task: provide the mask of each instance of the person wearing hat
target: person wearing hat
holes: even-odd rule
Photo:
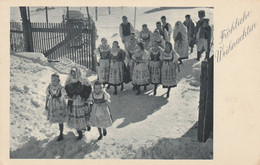
[[[162,24],[162,28],[166,30],[168,34],[168,41],[170,41],[172,32],[172,28],[171,24],[166,22],[166,16],[162,16],[161,19]]]
[[[201,26],[202,26],[202,22],[205,16],[205,11],[204,10],[200,10],[199,12],[198,10],[198,14],[199,20],[196,24],[194,38],[195,36],[196,41],[195,42],[198,47],[198,39],[197,41],[198,37],[197,39],[198,32]],[[203,51],[202,52],[198,51],[198,48],[197,51],[197,59],[199,62],[201,54]]]
[[[190,16],[188,13],[185,17],[185,21],[183,23],[187,28],[188,40],[189,46],[191,49],[190,53],[194,52],[193,51],[193,48],[195,43],[194,38],[195,40],[194,36],[195,30],[195,25],[190,17]]]
[[[60,83],[60,79],[58,74],[56,73],[55,73],[51,75],[51,82],[48,86],[46,90],[46,103],[45,108],[47,112],[47,121],[48,119],[50,123],[58,123],[59,125],[60,134],[58,138],[57,137],[57,141],[61,141],[63,138],[63,127],[64,127],[63,123],[64,123],[67,116],[66,102],[64,97],[62,97],[66,94],[62,87]]]
[[[210,51],[211,33],[211,27],[209,25],[209,19],[205,18],[202,21],[202,25],[198,30],[198,32],[196,36],[197,44],[198,57],[197,60],[199,60],[201,56],[201,55],[205,50],[206,52],[206,59],[210,58],[209,57]]]
[[[169,41],[169,38],[167,30],[162,28],[161,22],[157,21],[159,22],[156,22],[156,29],[153,31],[158,31],[161,36],[162,36],[165,41]]]
[[[144,44],[144,46],[145,50],[149,50],[150,46],[151,46],[152,36],[152,32],[148,29],[147,24],[143,24],[142,26],[142,30],[139,34],[140,41]]]
[[[126,49],[126,44],[130,38],[130,34],[134,32],[134,29],[131,23],[129,22],[128,21],[126,16],[123,16],[122,18],[122,22],[119,27],[119,31],[121,39],[122,39],[122,42],[124,45]]]

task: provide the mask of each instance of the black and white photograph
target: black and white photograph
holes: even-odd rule
[[[213,131],[213,122],[214,56],[214,7],[210,6],[195,7],[177,6],[173,5],[169,7],[124,6],[120,7],[106,6],[16,6],[10,7],[10,135],[10,159],[153,159],[180,160],[197,159],[214,160]]]

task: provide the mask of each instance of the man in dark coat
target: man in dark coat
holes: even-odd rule
[[[189,45],[189,46],[191,49],[190,53],[194,52],[193,51],[193,49],[195,42],[194,34],[195,32],[195,26],[191,18],[190,19],[190,15],[186,15],[185,18],[186,19],[183,23],[187,28],[188,39]]]

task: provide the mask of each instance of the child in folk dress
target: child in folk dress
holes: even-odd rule
[[[90,102],[89,107],[90,109],[90,104],[94,104],[92,106],[90,121],[91,126],[98,127],[99,134],[98,140],[101,140],[103,136],[106,136],[107,132],[106,128],[112,126],[112,122],[113,123],[109,107],[107,103],[110,102],[110,95],[102,89],[102,84],[97,79],[94,84],[94,90],[91,94],[89,98],[89,100],[91,103]],[[103,133],[102,135],[102,131],[103,129]]]
[[[58,74],[54,73],[51,77],[51,82],[48,86],[46,90],[46,103],[45,108],[47,111],[47,118],[50,122],[51,123],[58,123],[59,125],[60,134],[57,140],[57,141],[61,141],[63,138],[63,129],[64,125],[63,124],[65,121],[67,115],[66,106],[66,102],[63,96],[65,93],[62,86],[61,87],[59,76]]]

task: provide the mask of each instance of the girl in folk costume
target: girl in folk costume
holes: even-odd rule
[[[162,55],[163,51],[158,45],[158,43],[154,42],[151,49],[148,54],[150,57],[149,67],[151,80],[151,84],[154,84],[154,95],[156,95],[157,87],[159,83],[160,85],[161,79],[161,63],[160,56]]]
[[[131,37],[127,44],[126,55],[128,59],[128,67],[130,74],[130,78],[132,81],[133,71],[134,65],[132,57],[134,54],[136,49],[137,43],[137,41],[135,37],[135,33],[131,33]]]
[[[150,78],[148,66],[148,60],[149,58],[146,51],[145,52],[144,47],[143,43],[139,43],[138,42],[137,47],[135,54],[133,56],[134,64],[135,62],[133,73],[133,78],[132,82],[135,87],[136,85],[138,92],[135,94],[138,95],[141,93],[140,88],[140,86],[144,86],[144,89],[145,91],[147,86],[150,82]]]
[[[60,134],[57,140],[58,141],[62,140],[63,138],[63,127],[64,127],[63,123],[64,123],[67,116],[66,106],[66,102],[63,96],[64,96],[65,92],[63,88],[60,83],[59,75],[55,73],[56,74],[52,74],[51,78],[51,82],[48,86],[46,90],[46,103],[45,108],[48,112],[47,113],[47,118],[50,122],[51,123],[58,123],[59,125]]]
[[[67,93],[68,105],[68,109],[69,113],[67,122],[69,127],[76,129],[79,135],[76,140],[80,140],[83,137],[82,130],[85,130],[87,126],[88,128],[88,132],[90,129],[89,124],[90,110],[86,102],[92,90],[91,85],[88,81],[88,80],[81,77],[81,73],[78,67],[72,67],[69,75],[66,81],[65,85],[65,89]]]
[[[121,91],[123,91],[124,71],[123,66],[124,68],[125,52],[118,46],[118,42],[114,40],[112,48],[110,52],[110,67],[109,80],[109,84],[114,86],[115,92],[114,90],[114,95],[118,94],[117,93],[117,86],[121,85]]]
[[[148,50],[151,45],[152,36],[153,36],[151,31],[148,29],[147,24],[143,24],[142,26],[142,30],[139,34],[140,41],[144,44],[145,51],[146,50]]]
[[[170,42],[166,42],[166,47],[161,57],[162,63],[161,76],[162,74],[162,82],[163,88],[168,88],[166,99],[167,98],[169,97],[170,89],[177,86],[177,67],[179,72],[178,62],[179,56],[177,52],[172,49],[172,45]]]
[[[198,59],[199,60],[203,51],[206,51],[206,58],[204,59],[208,59],[209,58],[210,50],[211,35],[211,31],[212,31],[210,26],[209,25],[209,19],[204,18],[202,21],[202,28],[201,26],[198,30],[198,32],[196,36],[197,43]]]
[[[91,94],[89,100],[91,105],[92,104],[93,104],[91,113],[90,122],[91,126],[98,127],[98,130],[100,135],[97,140],[101,140],[103,136],[106,136],[107,132],[106,128],[112,126],[112,122],[113,123],[110,111],[108,104],[108,102],[112,102],[110,100],[110,96],[107,92],[102,89],[102,84],[98,81],[97,80],[94,84],[94,90]],[[103,129],[103,133],[102,135],[102,131]]]
[[[98,58],[97,58],[99,62],[98,71],[98,78],[100,82],[104,85],[108,83],[109,79],[109,55],[111,48],[107,43],[107,39],[106,38],[102,38],[101,41],[101,45],[95,50],[95,54],[96,54]]]
[[[152,43],[156,42],[163,50],[165,47],[165,41],[161,35],[160,34],[158,30],[155,30],[153,34],[153,39]]]
[[[188,42],[187,29],[183,24],[182,22],[178,21],[177,21],[174,28],[173,38],[175,42],[174,43],[174,50],[180,55],[179,62],[180,60],[180,64],[182,64],[182,59],[187,59],[188,57]]]

